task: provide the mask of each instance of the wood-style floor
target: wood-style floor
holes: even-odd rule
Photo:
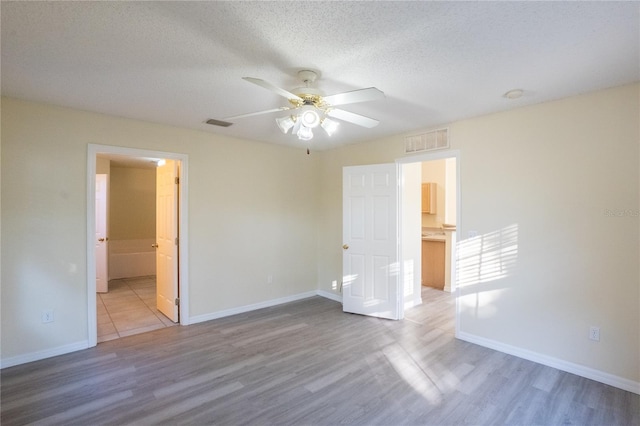
[[[564,372],[454,339],[453,332],[453,300],[449,294],[424,288],[425,304],[407,312],[405,321],[390,321],[342,313],[340,303],[318,297],[186,327],[170,327],[103,343],[94,348],[3,370],[1,374],[1,422],[3,426],[28,424],[63,425],[131,424],[240,425],[458,425],[462,424],[581,425],[640,425],[640,396]]]

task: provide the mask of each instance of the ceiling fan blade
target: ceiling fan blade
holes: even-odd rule
[[[358,125],[364,127],[368,128],[372,128],[378,125],[379,121],[362,115],[339,109],[330,109],[327,113],[329,116]]]
[[[223,120],[231,120],[249,117],[259,115],[277,112],[289,110],[294,108],[288,107],[278,107],[280,108],[275,108],[273,109],[243,114],[224,118]]]
[[[303,99],[296,95],[283,89],[279,88],[264,80],[250,77],[243,77],[243,79],[267,89],[275,93],[288,99],[293,99],[303,101]]]
[[[332,106],[350,104],[354,103],[378,100],[384,99],[385,97],[384,93],[375,87],[368,88],[330,95],[322,98],[328,104]]]

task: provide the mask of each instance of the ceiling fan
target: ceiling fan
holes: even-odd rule
[[[267,110],[228,117],[221,120],[209,119],[206,123],[226,127],[232,125],[228,120],[234,120],[259,115],[285,111],[292,111],[287,116],[276,118],[276,122],[281,131],[286,134],[290,129],[300,140],[307,141],[313,138],[313,129],[319,126],[330,136],[337,130],[339,123],[331,118],[369,128],[377,126],[380,121],[358,114],[334,107],[337,106],[386,98],[383,92],[374,87],[345,92],[327,96],[321,91],[310,86],[316,81],[318,76],[315,71],[307,70],[300,70],[297,75],[305,86],[288,91],[275,86],[265,80],[249,77],[243,77],[244,80],[262,87],[288,99],[290,105]]]

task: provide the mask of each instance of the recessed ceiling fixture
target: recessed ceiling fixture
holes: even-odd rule
[[[339,122],[331,119],[336,119],[368,128],[376,127],[380,121],[365,116],[340,109],[336,109],[335,106],[368,101],[379,100],[385,97],[383,92],[374,87],[362,89],[326,96],[320,90],[310,87],[314,83],[318,76],[315,71],[307,70],[300,70],[297,77],[303,82],[305,86],[289,91],[280,88],[260,79],[248,77],[242,77],[247,81],[262,87],[288,99],[290,105],[268,110],[229,117],[222,120],[207,120],[212,124],[225,123],[230,120],[283,111],[295,111],[295,113],[274,119],[278,127],[285,135],[289,130],[301,140],[306,141],[313,139],[313,129],[320,126],[328,136],[332,136],[338,129]]]
[[[523,96],[524,92],[522,89],[513,89],[508,91],[502,96],[508,99],[517,99]]]

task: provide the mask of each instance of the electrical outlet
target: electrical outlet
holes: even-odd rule
[[[49,323],[54,321],[54,314],[53,310],[49,310],[51,309],[42,311],[42,313],[41,317],[42,323]]]
[[[595,341],[600,341],[600,328],[595,326],[591,326],[589,332],[589,339]]]
[[[273,282],[273,274],[272,276],[271,274],[267,276],[267,284],[272,284]]]

